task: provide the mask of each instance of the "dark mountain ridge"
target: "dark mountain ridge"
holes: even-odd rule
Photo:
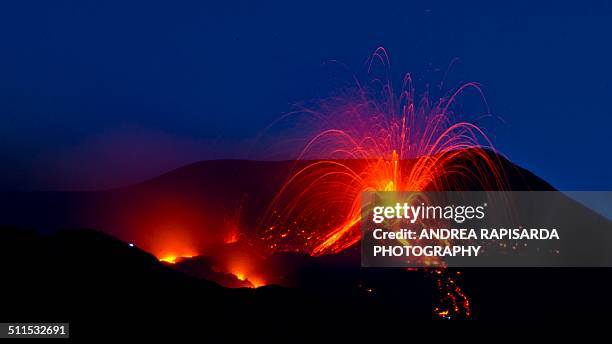
[[[140,333],[154,328],[158,331],[184,331],[225,336],[240,328],[256,328],[263,333],[292,328],[307,331],[318,329],[343,328],[341,324],[369,323],[368,328],[376,328],[372,322],[405,321],[432,319],[441,294],[426,271],[385,268],[365,269],[359,266],[359,251],[354,247],[338,254],[319,257],[282,252],[261,258],[274,274],[263,288],[224,288],[208,279],[228,278],[242,286],[233,278],[213,269],[210,256],[201,255],[169,265],[155,258],[164,250],[139,234],[144,230],[155,230],[157,224],[173,222],[178,233],[184,237],[168,237],[167,241],[193,239],[185,228],[222,227],[228,225],[246,226],[255,223],[276,189],[294,167],[296,162],[259,162],[227,160],[196,163],[134,186],[106,191],[66,193],[58,192],[3,193],[0,199],[0,222],[8,224],[0,228],[3,280],[3,291],[10,296],[2,306],[1,321],[70,321],[74,336],[82,336],[88,331],[110,334]],[[449,269],[470,299],[473,318],[486,320],[547,319],[597,319],[607,315],[612,299],[607,290],[612,280],[612,270],[605,268],[522,268]],[[549,184],[501,157],[512,190],[554,190]],[[240,249],[241,242],[226,244],[223,235],[213,236],[193,247]],[[85,227],[104,230],[73,229]]]

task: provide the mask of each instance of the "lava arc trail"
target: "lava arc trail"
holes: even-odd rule
[[[458,97],[468,89],[474,89],[482,96],[479,86],[474,83],[466,83],[447,97],[431,102],[426,95],[416,101],[411,77],[406,75],[401,89],[397,94],[389,80],[375,78],[366,86],[358,84],[355,89],[343,95],[321,101],[316,109],[306,110],[306,115],[313,116],[320,125],[301,150],[295,168],[272,200],[261,226],[260,234],[269,249],[276,251],[295,251],[318,255],[338,253],[357,243],[360,238],[360,194],[365,191],[459,191],[468,189],[497,190],[508,189],[504,172],[490,141],[481,128],[474,123],[460,120],[451,110]],[[452,312],[469,316],[469,302],[448,272],[437,269],[433,273],[448,306],[434,310],[441,316],[447,316]],[[385,50],[379,47],[373,55],[370,68],[379,63],[388,71],[389,62]]]

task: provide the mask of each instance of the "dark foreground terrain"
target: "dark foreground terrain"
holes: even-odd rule
[[[293,330],[298,332],[341,331],[360,323],[371,329],[376,324],[390,321],[409,324],[421,320],[439,319],[432,312],[439,296],[430,277],[420,271],[407,271],[399,269],[365,269],[345,264],[353,258],[332,256],[316,258],[284,253],[282,260],[293,265],[295,277],[302,285],[295,287],[268,286],[257,288],[226,289],[212,282],[192,277],[160,262],[150,254],[99,232],[88,230],[60,231],[51,235],[40,235],[24,229],[1,228],[2,305],[0,322],[51,321],[71,322],[71,337],[92,337],[130,334],[135,336],[178,332],[231,337],[233,331],[254,331],[253,335]],[[608,317],[612,301],[609,291],[612,269],[583,269],[484,269],[462,269],[461,282],[472,305],[473,320],[600,320]]]
[[[148,226],[184,214],[166,203],[238,216],[243,224],[253,223],[270,197],[268,190],[276,188],[289,168],[285,163],[264,163],[233,161],[219,161],[192,165],[139,185],[110,191],[82,193],[2,193],[0,203],[0,260],[2,303],[0,310],[0,322],[70,322],[72,338],[89,338],[128,334],[136,337],[179,334],[214,335],[224,338],[241,337],[259,337],[286,331],[311,335],[329,331],[357,334],[364,330],[377,332],[375,323],[409,327],[414,321],[440,319],[434,311],[444,296],[428,272],[389,268],[360,268],[358,248],[352,248],[338,255],[315,257],[292,253],[278,253],[266,258],[266,265],[281,266],[282,275],[270,285],[258,288],[227,288],[215,283],[233,278],[210,271],[207,257],[195,257],[172,265],[163,263],[142,247],[156,247],[145,234]],[[612,281],[612,269],[602,268],[468,268],[450,271],[470,300],[471,320],[595,320],[608,318],[612,303],[609,287]],[[544,181],[504,160],[514,190],[553,190]],[[201,229],[207,217],[186,217],[190,220],[181,224]],[[242,214],[233,213],[236,200],[242,200]],[[203,237],[202,246],[211,245]],[[592,216],[586,208],[583,216]],[[101,230],[68,228],[96,228]]]

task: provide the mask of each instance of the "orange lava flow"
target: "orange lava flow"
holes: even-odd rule
[[[250,284],[253,288],[257,288],[266,285],[265,280],[257,276],[253,275],[248,275],[240,271],[234,271],[231,273],[237,277],[240,281],[244,281],[250,283]]]
[[[191,258],[195,256],[196,255],[167,255],[160,258],[159,257],[159,261],[165,262],[170,264],[174,264],[179,260],[182,258]]]

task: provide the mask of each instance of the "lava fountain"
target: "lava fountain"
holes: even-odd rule
[[[416,100],[411,76],[406,74],[399,92],[395,91],[389,78],[374,78],[366,86],[357,82],[355,87],[344,94],[321,101],[315,109],[306,109],[299,114],[311,116],[319,126],[301,149],[294,169],[273,199],[263,220],[260,233],[268,248],[274,251],[295,251],[318,255],[338,253],[356,244],[360,238],[361,192],[368,191],[457,191],[470,189],[505,190],[507,185],[501,163],[490,141],[480,127],[472,122],[461,120],[451,109],[459,96],[469,89],[475,90],[486,104],[479,85],[475,83],[464,84],[448,96],[431,102],[427,95]],[[455,282],[456,278],[446,271],[438,269],[433,271],[444,305],[435,309],[436,314],[447,318],[452,312],[470,316],[469,301]],[[389,60],[384,48],[378,48],[372,56],[369,71],[380,65],[388,72]]]

